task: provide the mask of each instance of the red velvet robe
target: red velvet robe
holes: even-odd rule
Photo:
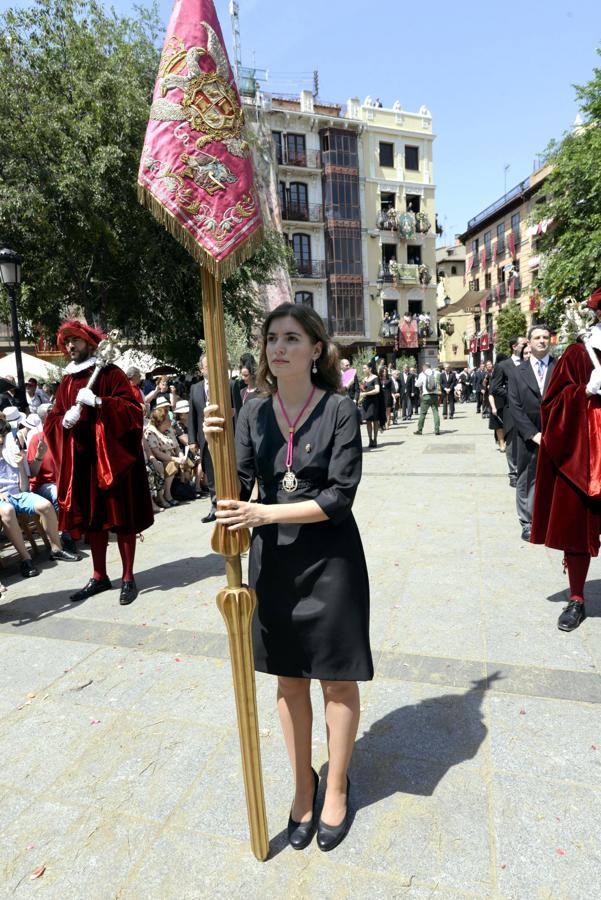
[[[555,366],[541,406],[542,424],[542,439],[538,458],[531,542],[573,553],[587,553],[595,557],[599,553],[601,525],[601,397],[586,397],[586,387],[592,371],[592,363],[583,345],[578,343],[569,346]]]
[[[65,429],[62,424],[63,415],[75,402],[79,389],[86,386],[93,369],[89,368],[77,373],[65,375],[58,388],[54,404],[44,424],[44,432],[51,452],[59,467],[57,488],[59,507],[59,527],[77,538],[82,532],[109,530],[119,533],[138,533],[153,524],[152,505],[142,449],[143,412],[124,373],[117,366],[110,365],[102,370],[93,388],[94,393],[102,399],[102,406],[95,408],[83,406],[79,422],[71,429]]]

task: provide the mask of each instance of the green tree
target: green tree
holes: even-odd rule
[[[555,299],[554,305],[544,307],[541,314],[545,318],[555,318],[554,325],[558,325],[563,306],[563,301],[571,297],[582,301],[600,284],[601,253],[601,68],[595,68],[591,80],[583,86],[575,87],[584,124],[565,136],[561,142],[550,144],[547,154],[552,170],[545,184],[546,201],[537,209],[537,217],[554,217],[554,227],[542,238],[541,245],[546,254],[541,279],[542,294],[546,297]]]
[[[137,201],[136,178],[159,56],[160,25],[156,7],[137,10],[135,19],[105,12],[95,0],[36,0],[30,8],[9,10],[0,19],[0,158],[0,237],[24,257],[21,319],[30,336],[37,326],[51,336],[65,314],[82,311],[88,321],[121,328],[132,340],[144,340],[154,353],[187,369],[197,361],[202,322],[198,265]],[[280,236],[269,234],[263,247],[224,285],[224,305],[231,315],[249,329],[261,306],[261,289],[277,266],[287,259]]]
[[[497,330],[495,347],[498,353],[502,353],[508,356],[511,355],[511,346],[510,342],[512,337],[521,336],[526,336],[527,324],[526,316],[522,311],[518,302],[514,300],[508,303],[498,314],[496,325]]]

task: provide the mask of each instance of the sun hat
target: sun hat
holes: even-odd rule
[[[25,422],[26,418],[25,414],[20,411],[16,406],[8,406],[3,410],[6,420],[15,425],[21,424]]]
[[[174,412],[177,414],[182,414],[189,413],[189,404],[187,400],[181,400],[176,403]]]
[[[41,420],[40,416],[36,413],[30,413],[25,419],[24,424],[26,428],[31,429],[35,429],[41,427]]]
[[[161,407],[166,406],[170,408],[172,406],[171,405],[168,399],[164,397],[160,397],[157,401],[155,406],[157,408]]]

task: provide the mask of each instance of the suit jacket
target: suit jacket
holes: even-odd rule
[[[541,431],[541,403],[548,385],[555,363],[554,359],[550,358],[542,393],[540,392],[537,379],[529,359],[514,368],[514,372],[508,383],[508,396],[515,428],[519,436],[524,442],[531,441],[532,437]]]
[[[490,395],[494,397],[497,409],[503,421],[504,430],[507,436],[514,428],[514,423],[511,406],[509,402],[509,382],[519,367],[515,365],[513,358],[509,358],[495,365],[489,391]]]
[[[406,383],[403,372],[398,377],[399,393],[401,399],[407,394],[410,396],[415,393],[415,376],[412,374],[407,375]]]
[[[201,453],[205,447],[206,441],[203,430],[204,410],[207,403],[205,389],[205,381],[202,380],[192,385],[190,390],[189,401],[188,432],[188,436],[189,442],[197,444]]]
[[[447,373],[443,371],[441,375],[441,388],[443,392],[448,388],[449,388],[453,391],[457,383],[457,376],[455,372],[450,372],[447,376]]]
[[[479,393],[482,389],[483,382],[486,372],[479,369],[474,372],[472,377],[473,389]]]

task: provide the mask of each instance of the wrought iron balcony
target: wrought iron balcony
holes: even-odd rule
[[[320,278],[325,278],[325,259],[318,260],[312,259],[310,260],[295,260],[295,265],[296,271],[294,272],[292,277],[319,279]]]
[[[276,153],[278,165],[305,168],[321,168],[321,155],[319,151],[313,150],[306,150],[302,151],[289,149],[284,147],[281,153]]]
[[[283,221],[294,221],[318,223],[323,221],[323,207],[321,204],[301,203],[297,203],[287,202],[281,212]]]

